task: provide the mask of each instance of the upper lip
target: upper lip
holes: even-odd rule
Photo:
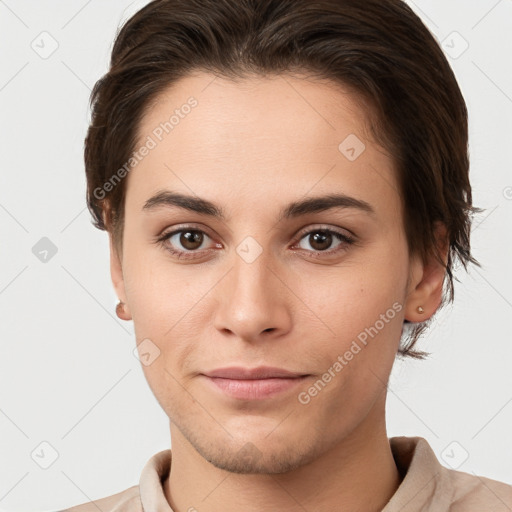
[[[225,378],[230,379],[247,380],[254,379],[277,378],[295,378],[304,376],[306,374],[290,371],[282,368],[261,366],[255,368],[233,367],[221,368],[206,372],[203,374],[209,377]]]

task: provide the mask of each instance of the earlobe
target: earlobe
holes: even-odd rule
[[[120,301],[119,301],[116,307],[116,314],[120,319],[125,320],[131,320],[131,316],[127,310],[127,306],[124,302]]]
[[[440,305],[442,300],[442,291],[445,273],[444,269],[438,263],[435,269],[432,265],[425,266],[421,281],[416,286],[409,296],[406,305],[406,319],[412,322],[422,322],[430,318],[436,312]]]
[[[426,263],[421,261],[417,256],[411,266],[410,286],[405,305],[405,319],[411,322],[422,322],[432,317],[442,303],[443,286],[446,275],[446,265],[448,256],[449,244],[446,235],[446,229],[443,224],[438,223],[436,229],[436,233],[438,248],[443,260],[444,266],[433,254]]]
[[[109,233],[110,259],[110,267],[111,279],[116,293],[119,298],[119,302],[116,307],[116,315],[123,320],[131,320],[131,317],[128,306],[126,302],[126,298],[121,258],[115,246],[111,233]]]

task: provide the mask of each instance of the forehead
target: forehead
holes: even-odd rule
[[[318,143],[325,139],[327,131],[335,140],[346,133],[358,133],[361,138],[367,137],[367,108],[362,108],[362,100],[347,88],[325,80],[316,80],[289,75],[251,76],[234,80],[217,77],[205,72],[197,71],[191,75],[181,79],[165,90],[152,101],[139,126],[139,139],[153,132],[170,120],[175,141],[180,138],[179,131],[188,136],[187,129],[193,124],[194,137],[184,149],[192,147],[194,142],[208,148],[218,147],[222,138],[226,145],[231,140],[244,140],[244,147],[256,146],[266,139],[277,136],[288,139],[288,143],[303,147],[306,152],[313,146],[320,147]],[[192,101],[195,107],[190,108],[186,105]],[[304,148],[304,141],[311,141]],[[211,137],[213,129],[216,137]]]
[[[178,81],[155,98],[139,125],[137,150],[144,145],[151,146],[129,174],[127,198],[140,204],[158,189],[167,188],[206,197],[215,196],[218,201],[233,202],[234,198],[250,198],[255,201],[269,199],[269,188],[276,199],[287,194],[304,195],[311,191],[320,193],[331,192],[336,187],[345,193],[381,200],[398,195],[391,157],[369,137],[367,113],[356,96],[338,84],[286,75],[250,77],[233,81],[202,72],[197,72]]]

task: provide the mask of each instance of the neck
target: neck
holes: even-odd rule
[[[400,476],[393,458],[386,432],[383,410],[374,410],[356,429],[312,462],[287,473],[267,475],[257,474],[234,474],[217,468],[200,456],[178,429],[171,423],[172,455],[171,471],[164,484],[164,493],[174,512],[202,511],[215,512],[232,512],[242,510],[249,512],[259,512],[281,510],[285,512],[302,512],[306,510],[324,511],[331,510],[376,512],[381,511],[400,485]],[[377,425],[371,415],[382,418]]]

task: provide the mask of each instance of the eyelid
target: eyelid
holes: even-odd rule
[[[346,228],[336,227],[325,224],[321,223],[314,225],[309,224],[305,227],[300,229],[294,237],[295,238],[299,237],[299,240],[305,235],[315,230],[322,231],[327,231],[336,233],[347,238],[354,239],[354,242],[357,237],[354,233]]]
[[[191,223],[184,223],[182,224],[173,225],[172,228],[167,227],[161,230],[156,236],[157,238],[161,238],[161,237],[170,235],[180,231],[184,231],[188,229],[191,230],[195,230],[200,231],[205,233],[212,238],[212,237],[209,233],[209,228],[201,224]]]

